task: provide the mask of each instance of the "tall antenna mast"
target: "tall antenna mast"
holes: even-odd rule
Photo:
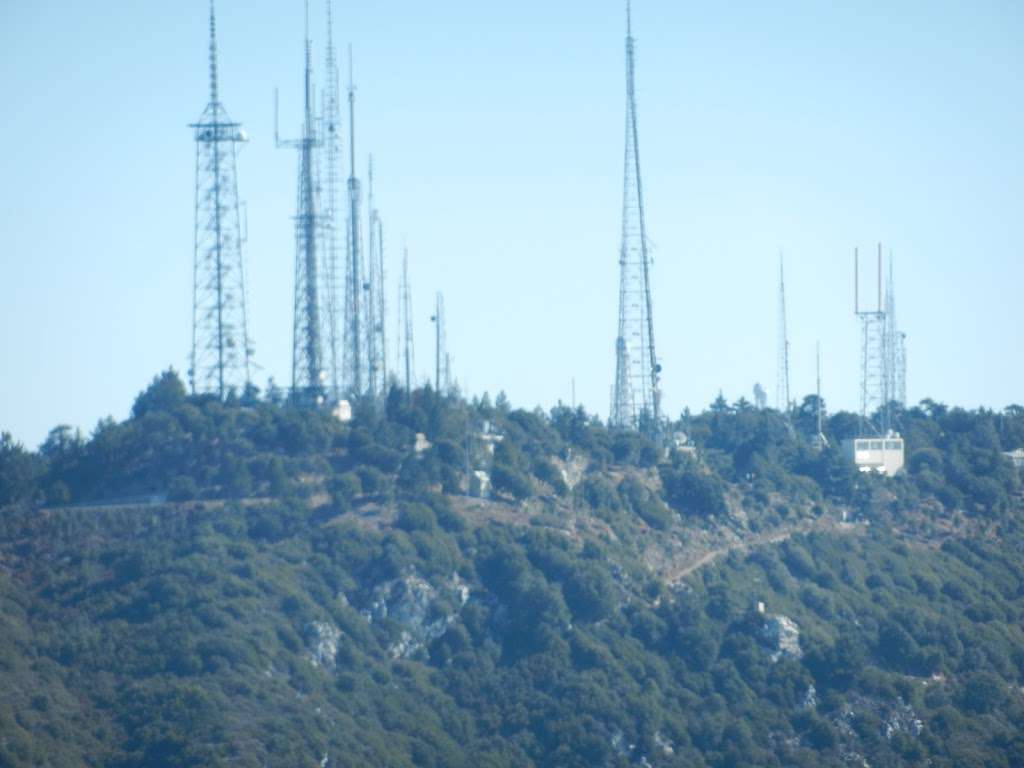
[[[613,389],[611,425],[621,428],[643,428],[656,432],[661,422],[660,389],[659,381],[661,369],[655,351],[650,269],[640,162],[635,86],[635,42],[632,35],[631,3],[627,0],[626,69],[627,102],[622,234],[620,253],[620,277],[618,331],[616,339],[616,371]]]
[[[896,308],[893,269],[893,256],[890,250],[888,275],[885,298],[886,328],[886,378],[887,402],[894,402],[901,406],[906,406],[906,363],[905,334],[900,331],[896,318]]]
[[[376,224],[376,243],[377,247],[375,275],[376,279],[375,330],[379,352],[380,378],[382,393],[386,394],[388,387],[387,350],[387,335],[386,331],[387,323],[387,304],[385,292],[385,254],[383,225],[379,212],[375,212]]]
[[[402,273],[399,300],[399,330],[402,336],[400,347],[402,358],[401,362],[404,369],[404,383],[406,392],[411,394],[413,386],[413,373],[415,365],[414,358],[413,327],[411,305],[411,293],[408,272],[408,250],[406,246],[403,252]]]
[[[371,394],[385,393],[387,388],[386,371],[386,352],[384,332],[384,316],[385,306],[383,290],[383,235],[381,219],[374,200],[373,171],[373,158],[371,154],[369,161],[368,192],[369,224],[367,259],[368,263],[366,317],[368,369],[369,390]]]
[[[309,34],[309,6],[307,0],[305,26],[304,120],[301,139],[279,142],[277,146],[298,149],[299,160],[297,212],[295,217],[296,245],[293,343],[292,392],[297,402],[306,405],[318,404],[323,401],[326,372],[323,368],[321,330],[319,243],[324,222],[319,209],[318,150],[322,144],[317,131],[312,63],[312,46]]]
[[[340,247],[339,234],[342,230],[339,192],[340,182],[341,150],[340,80],[333,38],[333,0],[327,0],[327,39],[325,72],[326,84],[323,100],[323,120],[325,159],[325,184],[327,196],[323,219],[323,227],[326,236],[325,281],[326,325],[328,362],[331,395],[334,400],[340,399],[343,389],[342,354],[343,331],[340,282]]]
[[[780,251],[779,264],[779,295],[778,318],[778,350],[777,375],[776,406],[780,413],[789,413],[791,406],[789,360],[789,347],[785,290],[783,257]]]
[[[366,320],[365,324],[367,359],[367,390],[369,394],[376,395],[378,391],[378,382],[377,378],[380,367],[378,356],[375,315],[377,299],[376,294],[377,285],[376,274],[376,239],[377,231],[374,198],[373,158],[370,154],[368,169],[368,227],[367,270],[365,285],[366,300],[365,305]]]
[[[231,121],[219,100],[218,67],[215,8],[211,0],[209,12],[209,35],[210,101],[197,122],[192,124],[196,145],[192,346],[189,369],[190,388],[193,394],[214,394],[223,399],[233,390],[242,390],[249,384],[252,352],[247,323],[245,278],[236,165],[237,145],[247,140],[240,124]]]
[[[815,443],[818,450],[828,447],[828,441],[824,434],[823,427],[824,410],[821,392],[821,350],[819,341],[816,345],[816,434]]]
[[[448,393],[450,389],[450,359],[447,349],[444,302],[443,293],[437,292],[436,297],[435,313],[431,319],[435,326],[435,389],[437,393]]]
[[[363,294],[367,287],[364,282],[361,231],[360,207],[361,201],[360,183],[356,175],[355,124],[355,89],[352,64],[352,48],[349,44],[349,83],[348,90],[350,145],[350,175],[348,181],[349,208],[348,220],[346,292],[344,365],[346,374],[346,387],[349,392],[359,395],[363,394],[365,385],[364,372],[365,365],[363,339]]]

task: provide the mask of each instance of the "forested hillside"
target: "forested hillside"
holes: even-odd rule
[[[894,415],[907,444],[908,472],[895,478],[860,475],[840,455],[838,444],[857,430],[857,417],[839,412],[826,419],[827,449],[815,447],[817,401],[809,397],[790,417],[719,399],[702,415],[684,414],[668,429],[667,448],[632,433],[612,431],[581,410],[515,411],[503,397],[470,401],[425,390],[391,392],[385,403],[358,402],[350,424],[252,392],[228,402],[190,397],[171,371],[138,396],[127,422],[102,421],[88,438],[58,426],[37,452],[0,440],[0,766],[188,766],[1024,766],[1024,506],[1019,475],[1004,453],[1024,446],[1024,409],[966,411],[928,401]]]

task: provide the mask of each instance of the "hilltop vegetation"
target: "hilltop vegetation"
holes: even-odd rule
[[[1024,409],[964,411],[928,401],[895,415],[908,447],[908,473],[898,479],[861,476],[840,457],[838,442],[856,431],[856,416],[837,412],[826,421],[829,449],[814,449],[816,401],[809,397],[791,417],[719,399],[704,414],[684,414],[670,429],[689,438],[669,451],[634,433],[611,431],[581,410],[515,411],[502,396],[470,402],[426,390],[391,392],[385,403],[357,402],[351,424],[249,393],[235,401],[192,398],[169,371],[138,397],[127,422],[102,422],[88,439],[58,426],[37,453],[2,439],[0,453],[0,765],[295,766],[788,766],[855,765],[1010,766],[1024,764],[1024,529],[1019,477],[1002,452],[1024,446]],[[487,477],[493,483],[489,500],[473,497]]]

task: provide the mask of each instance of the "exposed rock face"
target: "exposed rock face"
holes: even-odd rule
[[[626,742],[625,736],[621,730],[615,729],[611,735],[610,744],[617,754],[623,757],[629,757],[635,748],[635,744],[631,744]]]
[[[868,714],[872,715],[872,720],[880,724],[878,735],[888,740],[901,733],[914,738],[919,737],[924,730],[924,723],[911,704],[898,697],[894,700],[871,697],[853,694],[831,719],[838,731],[847,737],[853,738],[857,733],[854,724],[859,715]]]
[[[416,433],[415,438],[414,451],[417,455],[423,453],[433,446],[423,433]]]
[[[812,710],[816,709],[818,701],[817,694],[815,686],[811,683],[808,687],[804,695],[801,705],[801,709]]]
[[[762,640],[768,645],[771,655],[773,663],[782,658],[800,659],[802,655],[799,641],[800,633],[798,624],[788,617],[781,615],[768,617],[761,631]]]
[[[388,653],[393,658],[410,658],[436,639],[442,636],[469,599],[469,589],[455,573],[449,583],[440,590],[416,574],[410,574],[400,578],[379,584],[372,590],[370,608],[362,613],[369,622],[388,620],[395,622],[401,629],[398,638],[388,646]]]
[[[673,741],[665,736],[659,731],[654,734],[654,743],[662,752],[665,756],[671,756],[675,754],[675,746]]]
[[[890,739],[898,733],[906,733],[915,737],[920,735],[924,726],[923,722],[918,716],[913,707],[899,698],[896,703],[890,710],[884,721],[884,733],[886,738]]]
[[[328,622],[313,621],[307,628],[306,633],[307,657],[314,666],[330,669],[334,668],[341,631],[334,625]]]

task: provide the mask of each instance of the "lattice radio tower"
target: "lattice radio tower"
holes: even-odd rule
[[[886,326],[886,385],[888,402],[894,402],[901,406],[905,406],[907,401],[906,388],[906,334],[900,331],[896,318],[896,309],[892,254],[890,252],[888,275],[885,298]]]
[[[322,403],[325,393],[324,385],[328,374],[323,365],[321,329],[320,243],[326,222],[320,211],[318,167],[318,151],[322,145],[315,112],[311,41],[309,34],[309,9],[307,1],[305,31],[304,120],[301,139],[282,141],[277,137],[277,146],[298,149],[299,161],[296,225],[296,249],[293,340],[292,392],[297,402],[308,405]]]
[[[828,440],[824,433],[824,406],[822,398],[821,373],[821,352],[820,341],[816,345],[816,434],[813,444],[818,450],[823,450],[829,446]]]
[[[333,14],[332,1],[327,1],[327,37],[322,122],[325,169],[323,176],[326,192],[322,221],[325,240],[324,278],[322,282],[326,317],[325,325],[327,362],[331,396],[335,401],[341,397],[343,389],[342,358],[343,326],[340,285],[340,234],[343,230],[341,218],[340,174],[342,151],[339,73],[333,39]]]
[[[882,247],[879,243],[877,269],[877,309],[862,309],[860,303],[859,253],[855,248],[855,313],[861,324],[860,380],[861,398],[861,431],[863,435],[884,434],[890,429],[889,406],[891,398],[889,384],[891,377],[889,371],[890,358],[887,341],[887,316],[883,307],[882,284]]]
[[[366,388],[366,353],[364,341],[364,294],[368,288],[364,276],[361,224],[361,188],[356,172],[355,127],[355,89],[352,71],[352,49],[349,45],[349,83],[348,90],[350,145],[350,174],[348,180],[348,212],[346,254],[346,274],[343,363],[346,393],[362,396]]]
[[[440,394],[447,394],[452,390],[451,371],[451,361],[447,346],[444,300],[442,292],[437,292],[436,297],[435,312],[431,319],[435,326],[435,391]]]
[[[368,228],[368,260],[366,315],[368,392],[372,395],[385,394],[387,387],[386,344],[385,326],[386,306],[384,291],[384,267],[383,228],[381,217],[374,203],[373,174],[373,159],[371,155],[369,162],[368,183],[368,201],[369,217]]]
[[[405,391],[410,394],[414,385],[414,373],[415,367],[411,291],[408,273],[408,248],[404,247],[403,252],[402,271],[399,289],[398,304],[398,332],[400,336],[397,348],[399,357],[397,367],[404,372],[403,380]]]
[[[631,24],[631,3],[627,0],[626,69],[627,100],[624,184],[621,245],[618,332],[616,340],[616,371],[612,395],[611,425],[621,428],[643,428],[656,430],[661,421],[659,377],[661,370],[655,351],[650,275],[651,261],[649,257],[640,164],[635,87],[635,47]]]
[[[247,326],[245,279],[236,167],[237,145],[247,140],[240,124],[232,122],[219,100],[215,10],[211,0],[209,22],[210,101],[198,121],[190,126],[194,131],[196,146],[193,321],[189,376],[191,392],[215,394],[222,399],[232,390],[241,391],[249,383],[252,352]]]
[[[789,412],[791,407],[789,357],[790,347],[788,335],[783,258],[780,253],[779,274],[778,338],[777,382],[776,393],[776,407],[779,412],[785,414]]]

